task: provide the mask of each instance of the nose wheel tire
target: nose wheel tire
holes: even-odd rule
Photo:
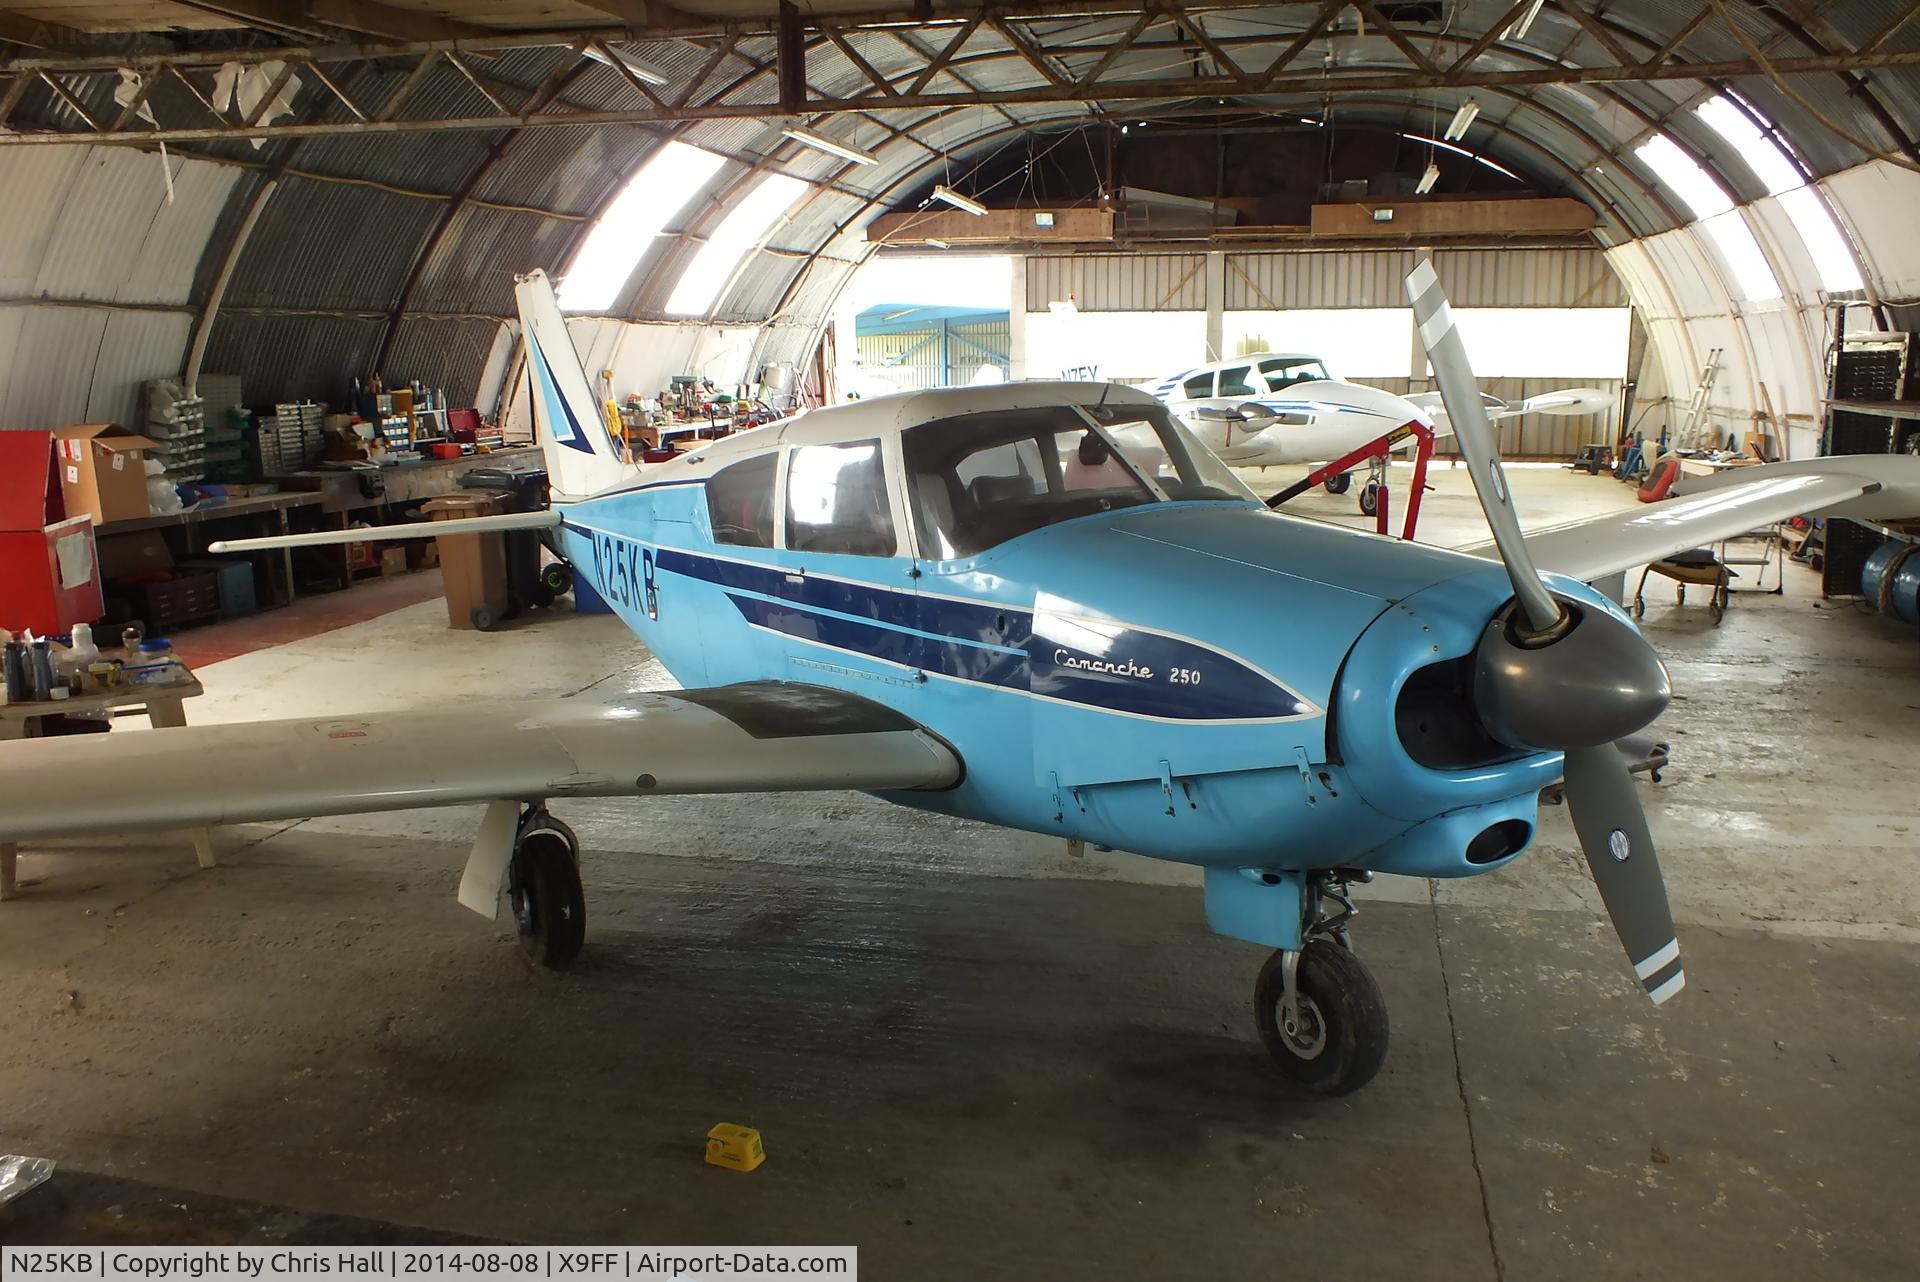
[[[571,832],[554,820],[522,834],[509,867],[508,892],[520,944],[528,959],[550,970],[566,970],[578,956],[584,943],[585,920],[584,893]]]
[[[1333,495],[1341,495],[1348,492],[1352,483],[1352,473],[1341,473],[1327,478],[1323,483],[1326,492]]]
[[[1371,517],[1378,513],[1380,486],[1377,482],[1368,481],[1361,490],[1358,497],[1358,506],[1361,513],[1366,516]]]
[[[1388,1050],[1389,1026],[1385,1002],[1372,975],[1352,952],[1327,938],[1315,938],[1295,958],[1292,1012],[1287,1011],[1286,972],[1289,956],[1284,950],[1275,952],[1262,969],[1255,989],[1255,1016],[1263,1041],[1281,1075],[1318,1093],[1332,1096],[1345,1095],[1367,1084],[1379,1071]]]

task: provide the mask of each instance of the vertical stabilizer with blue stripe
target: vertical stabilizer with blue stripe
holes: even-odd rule
[[[636,469],[622,458],[593,395],[546,273],[537,270],[516,280],[516,297],[521,320],[536,437],[543,449],[551,487],[557,496],[579,499],[631,479]]]

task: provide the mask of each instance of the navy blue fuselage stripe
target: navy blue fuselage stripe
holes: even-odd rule
[[[1286,718],[1310,714],[1314,709],[1282,686],[1233,657],[1186,640],[1102,622],[1099,651],[1089,650],[1081,636],[1092,629],[1085,621],[1051,621],[1024,608],[919,594],[913,591],[827,578],[662,547],[653,553],[654,569],[720,587],[748,621],[788,636],[965,681],[1016,690],[1109,711],[1183,721]],[[641,543],[592,530],[596,584],[610,600],[640,609],[646,567]]]

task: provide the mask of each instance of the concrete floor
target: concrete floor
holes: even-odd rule
[[[1920,747],[1920,647],[1880,617],[1816,602],[1811,574],[1793,571],[1786,596],[1738,596],[1723,626],[1654,592],[1645,627],[1670,664],[1679,698],[1659,727],[1677,753],[1663,784],[1645,787],[1688,958],[1688,992],[1658,1011],[1642,999],[1602,918],[1563,811],[1549,811],[1535,851],[1507,870],[1466,882],[1377,884],[1357,933],[1391,1005],[1394,1046],[1378,1081],[1335,1103],[1293,1094],[1268,1074],[1247,1007],[1261,950],[1207,934],[1191,874],[1124,855],[1069,859],[1056,843],[891,808],[860,796],[663,799],[567,805],[587,849],[589,953],[563,978],[529,970],[503,936],[454,904],[452,890],[477,811],[426,812],[235,829],[221,870],[197,872],[183,842],[61,842],[23,855],[24,898],[0,908],[0,1150],[52,1156],[79,1171],[205,1194],[483,1237],[552,1241],[858,1243],[870,1277],[1306,1277],[1904,1279],[1920,1274],[1920,872],[1911,768]],[[480,689],[541,693],[666,685],[664,673],[612,619],[563,615],[495,636],[449,631],[434,602],[209,667],[198,721],[420,704]],[[1524,520],[1559,520],[1631,500],[1615,482],[1523,467],[1512,473]],[[771,1158],[751,1177],[703,1167],[700,1137],[722,1119],[762,1127]],[[1437,543],[1485,537],[1461,471],[1441,471],[1422,528]],[[149,1236],[266,1233],[228,1212],[218,1225],[141,1220]],[[98,1220],[53,1218],[24,1236],[98,1235]],[[1298,507],[1347,519],[1353,501],[1314,494]]]

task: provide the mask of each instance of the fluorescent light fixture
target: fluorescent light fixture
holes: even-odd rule
[[[686,316],[704,315],[711,311],[743,259],[764,241],[777,221],[792,205],[808,184],[786,175],[770,174],[733,206],[678,281],[664,309],[670,314]]]
[[[671,140],[655,151],[628,181],[595,224],[561,280],[557,295],[561,309],[572,312],[599,312],[610,306],[668,221],[703,190],[723,162],[720,156]]]
[[[1504,39],[1517,41],[1525,38],[1531,26],[1543,8],[1544,0],[1534,0],[1522,16],[1509,26],[1503,34]]]
[[[933,188],[932,197],[945,202],[963,211],[976,216],[984,216],[989,211],[983,204],[942,184]]]
[[[582,50],[584,56],[608,66],[622,65],[637,79],[653,85],[664,85],[669,83],[669,77],[617,46],[607,45],[603,54],[601,47],[590,45]]]
[[[1476,98],[1470,98],[1458,108],[1444,134],[1445,140],[1458,140],[1462,138],[1481,110]]]
[[[936,238],[927,238],[923,243],[928,246],[943,250],[952,248],[950,242]]]
[[[1440,170],[1436,163],[1430,162],[1423,173],[1415,189],[1417,194],[1425,194],[1431,191],[1440,177]]]
[[[787,138],[805,145],[840,157],[854,163],[864,165],[875,165],[879,159],[873,153],[849,144],[841,143],[833,139],[796,125],[782,127],[781,134]]]

